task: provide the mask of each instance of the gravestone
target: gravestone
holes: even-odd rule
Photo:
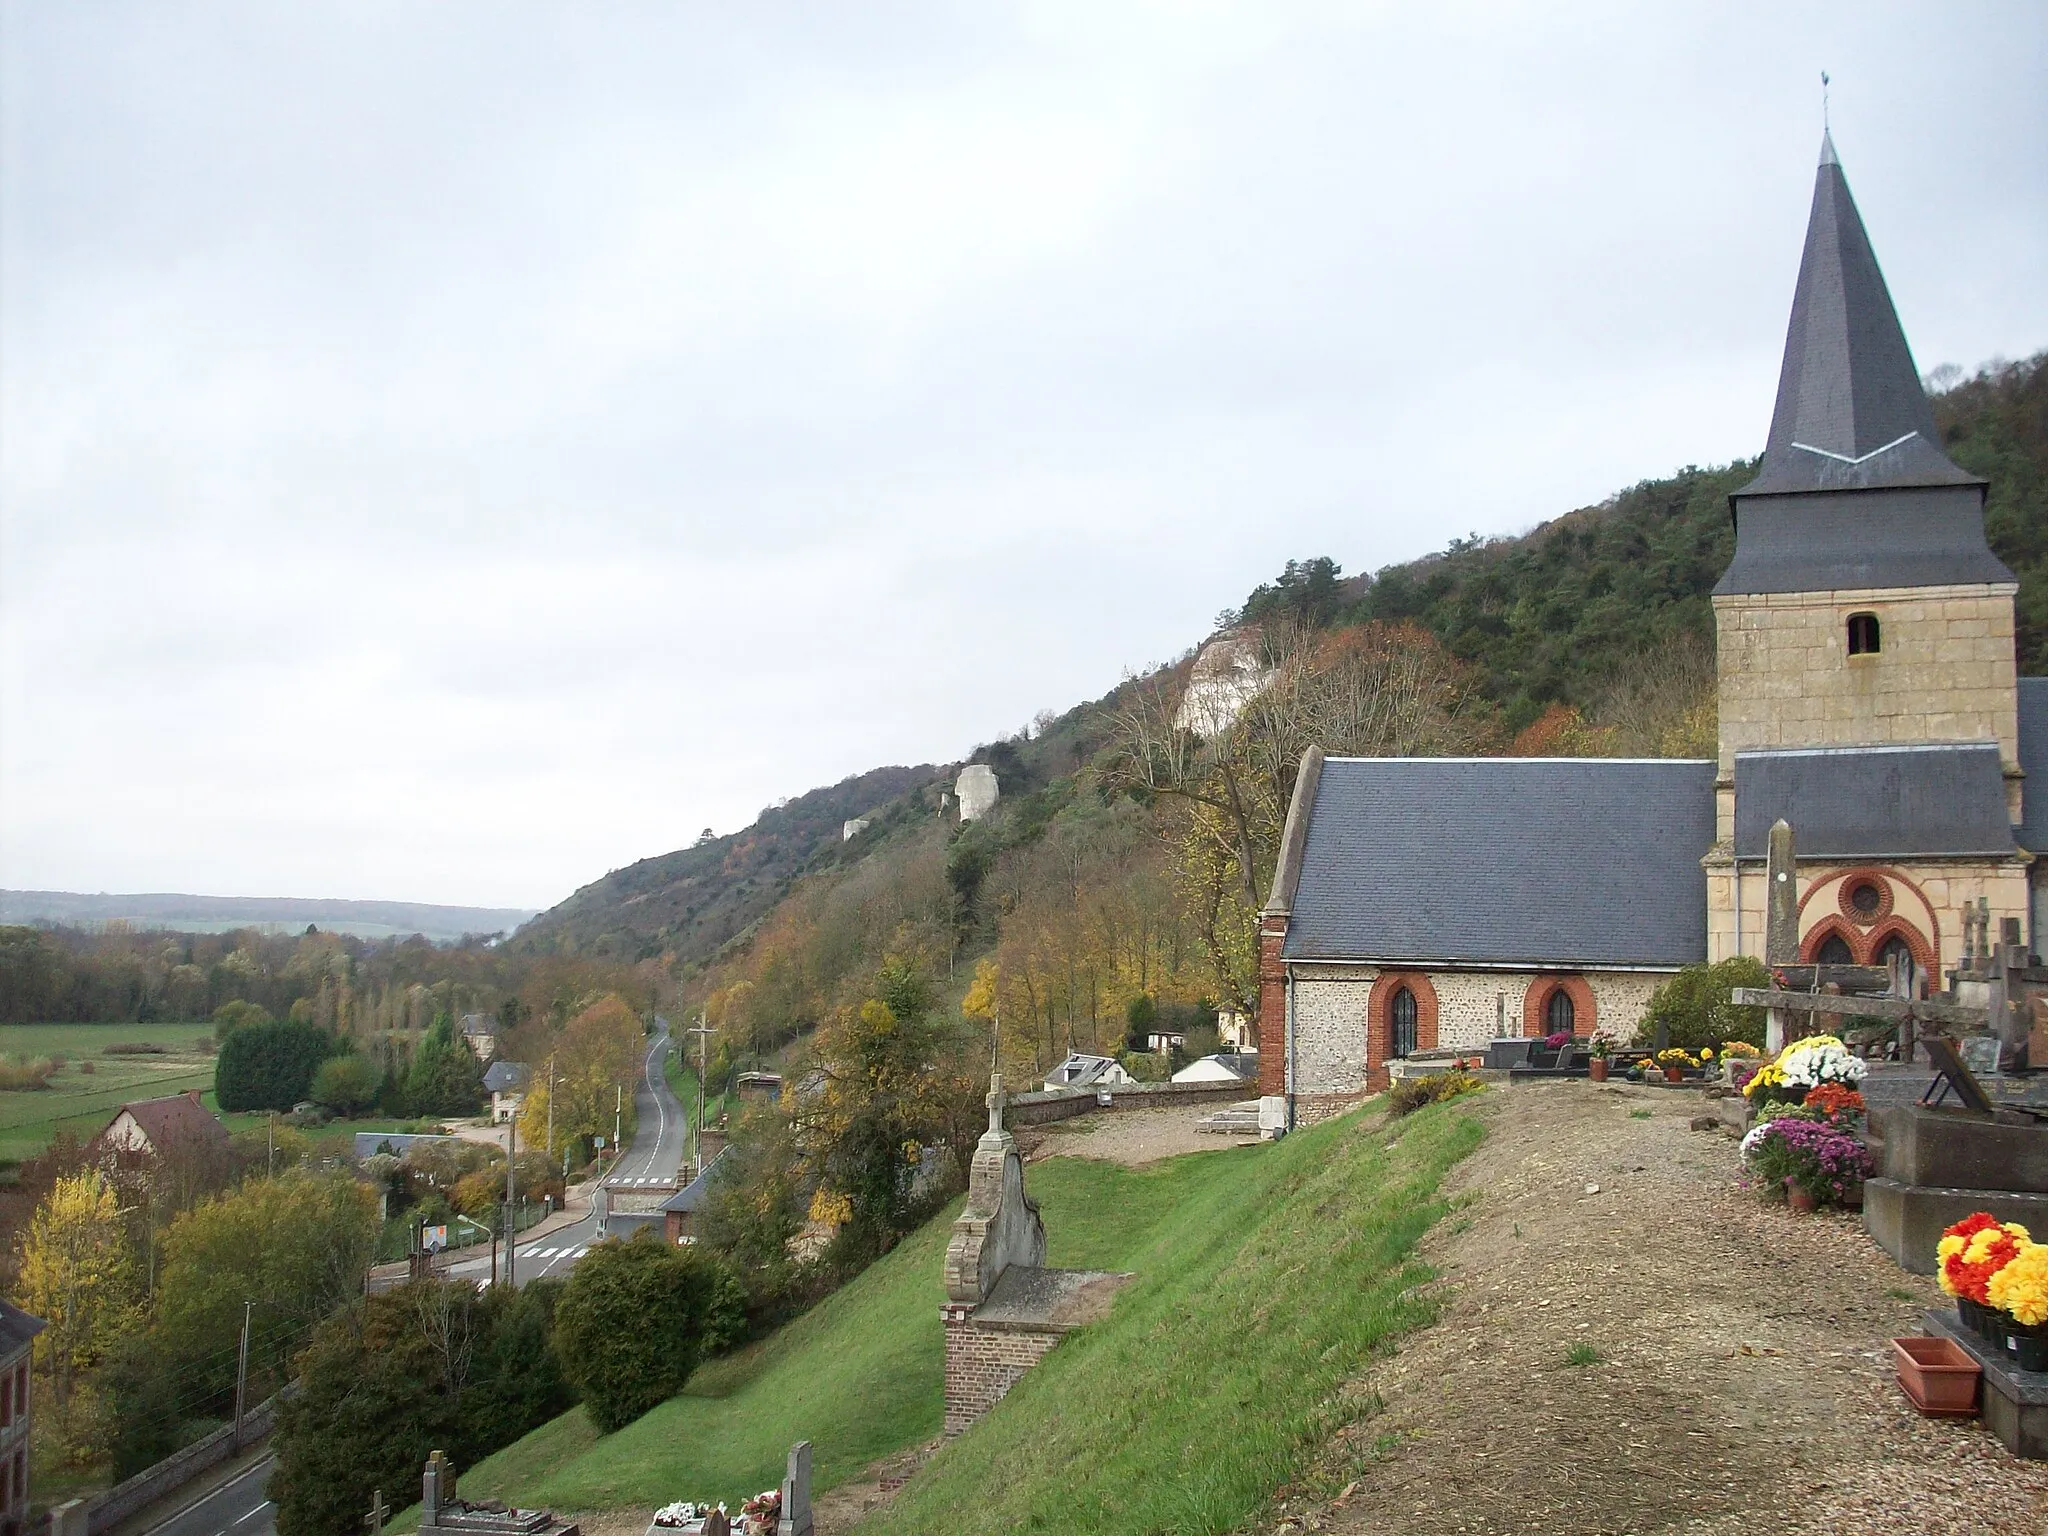
[[[780,1514],[776,1536],[811,1536],[814,1528],[811,1500],[811,1442],[805,1441],[793,1446],[788,1457],[785,1478],[781,1485]]]
[[[455,1470],[443,1451],[435,1450],[424,1465],[419,1532],[453,1532],[468,1536],[579,1536],[579,1527],[558,1521],[550,1511],[510,1508],[494,1500],[472,1505],[457,1498]]]

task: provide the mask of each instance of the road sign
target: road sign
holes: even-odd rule
[[[422,1227],[422,1252],[435,1253],[445,1251],[448,1246],[448,1227],[444,1225],[432,1225]]]

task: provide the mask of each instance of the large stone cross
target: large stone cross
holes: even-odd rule
[[[1003,1089],[1001,1073],[994,1073],[991,1077],[991,1090],[985,1097],[985,1103],[989,1110],[989,1132],[998,1135],[1004,1133],[1003,1112],[1009,1100]]]

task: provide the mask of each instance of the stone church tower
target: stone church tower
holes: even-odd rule
[[[1912,356],[1831,141],[1824,139],[1770,432],[1757,478],[1732,497],[1736,555],[1714,592],[1719,680],[1716,844],[1707,857],[1710,958],[1763,953],[1765,839],[1771,818],[1791,820],[1800,852],[1801,958],[1876,964],[1902,949],[1926,972],[1956,961],[1962,907],[1987,897],[1994,918],[2027,914],[2027,859],[2012,835],[2022,818],[2019,703],[2014,644],[2015,579],[1986,545],[1983,516],[1986,485],[1945,456]]]

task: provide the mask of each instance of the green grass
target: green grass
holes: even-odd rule
[[[889,1530],[946,1532],[1015,1530],[1222,1531],[1256,1511],[1345,1417],[1337,1390],[1377,1349],[1432,1315],[1412,1245],[1445,1208],[1434,1193],[1444,1171],[1479,1142],[1478,1121],[1449,1104],[1400,1121],[1392,1147],[1378,1118],[1348,1117],[1271,1145],[1200,1153],[1137,1170],[1100,1162],[1058,1158],[1030,1170],[1047,1224],[1053,1265],[1138,1271],[1107,1320],[1071,1336],[970,1434],[944,1449],[890,1511]],[[807,1315],[750,1349],[700,1369],[685,1392],[614,1435],[600,1438],[577,1409],[465,1473],[464,1493],[571,1510],[646,1508],[680,1497],[734,1499],[777,1482],[790,1443],[811,1439],[819,1490],[845,1480],[876,1458],[935,1437],[942,1421],[941,1262],[951,1210]]]
[[[51,1078],[47,1091],[0,1092],[0,1160],[17,1161],[39,1154],[61,1129],[85,1138],[97,1133],[124,1102],[199,1088],[210,1094],[214,1076],[214,1058],[195,1049],[199,1041],[212,1039],[210,1024],[172,1023],[0,1025],[0,1055],[38,1057],[63,1053],[67,1064]],[[164,1056],[106,1056],[106,1045],[140,1041],[172,1046],[172,1053]],[[94,1063],[90,1074],[79,1071],[81,1060]]]
[[[1572,1367],[1586,1367],[1599,1363],[1603,1357],[1597,1348],[1589,1344],[1579,1343],[1571,1346],[1567,1353],[1566,1364]]]
[[[1638,1109],[1630,1112],[1630,1118],[1636,1120],[1647,1120],[1653,1118],[1653,1112],[1646,1109]]]

